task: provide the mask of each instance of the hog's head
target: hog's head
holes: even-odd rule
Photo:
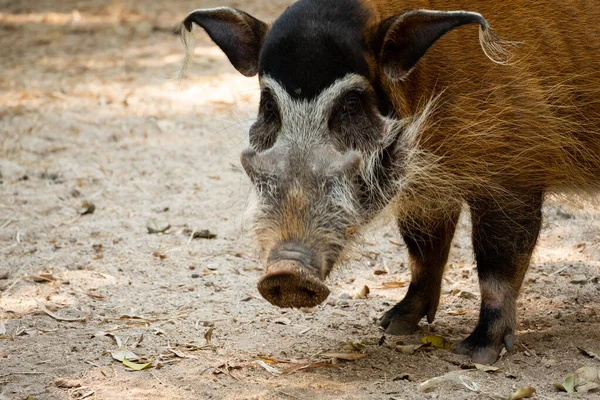
[[[312,307],[322,302],[329,292],[323,282],[339,259],[353,232],[384,207],[394,194],[396,182],[402,174],[403,147],[397,144],[405,126],[389,88],[406,77],[431,45],[446,32],[463,24],[478,23],[484,32],[488,26],[480,14],[464,12],[411,11],[383,19],[364,1],[354,0],[335,1],[301,0],[289,8],[270,26],[240,10],[224,7],[193,11],[183,22],[184,37],[191,32],[194,23],[202,27],[224,52],[237,70],[247,76],[259,75],[261,94],[258,116],[249,133],[250,148],[241,153],[241,162],[253,184],[257,198],[255,230],[267,271],[258,284],[260,293],[273,304],[282,307]]]

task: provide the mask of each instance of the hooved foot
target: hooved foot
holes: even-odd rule
[[[484,337],[481,337],[477,332],[473,332],[469,337],[462,341],[455,347],[454,351],[459,354],[469,356],[473,363],[491,365],[497,361],[501,352],[503,347],[510,351],[514,343],[514,335],[511,333],[505,335],[498,340],[490,340]]]

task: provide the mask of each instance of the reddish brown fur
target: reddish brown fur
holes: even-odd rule
[[[480,49],[475,25],[465,26],[448,33],[432,46],[404,81],[393,83],[380,75],[387,92],[391,94],[393,105],[400,117],[415,115],[430,97],[443,90],[430,120],[435,122],[419,135],[419,147],[443,158],[444,173],[450,181],[474,186],[460,188],[468,192],[492,187],[500,189],[505,186],[556,190],[565,189],[595,190],[600,186],[600,56],[597,45],[600,41],[600,7],[593,1],[548,1],[538,2],[506,1],[482,1],[474,2],[450,0],[434,1],[364,1],[377,12],[369,29],[370,36],[380,21],[409,9],[463,10],[480,12],[500,36],[517,43],[510,65],[493,65]]]

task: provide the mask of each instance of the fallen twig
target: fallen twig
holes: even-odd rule
[[[74,318],[62,317],[54,313],[49,310],[44,306],[43,305],[38,303],[38,307],[44,312],[51,317],[57,320],[67,322],[79,322],[86,321],[88,317],[88,316],[83,317],[79,318]]]

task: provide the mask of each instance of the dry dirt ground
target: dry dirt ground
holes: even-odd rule
[[[0,399],[457,399],[506,398],[513,390],[529,385],[537,388],[538,398],[568,398],[551,385],[583,366],[600,367],[600,359],[587,358],[576,347],[600,354],[600,210],[589,206],[565,208],[552,203],[546,207],[544,231],[519,301],[519,344],[496,364],[498,372],[460,370],[467,360],[446,350],[419,351],[411,355],[398,352],[396,344],[418,344],[424,335],[434,333],[456,343],[474,327],[478,310],[478,291],[470,247],[468,222],[464,220],[455,239],[437,320],[413,336],[383,338],[375,320],[404,295],[409,278],[404,247],[391,224],[372,230],[354,256],[328,280],[333,293],[325,304],[309,311],[276,309],[261,298],[255,287],[261,268],[243,218],[250,186],[237,161],[257,105],[257,82],[240,76],[205,35],[199,33],[195,59],[184,82],[174,80],[183,57],[182,45],[170,31],[194,8],[222,5],[215,1],[0,0],[0,12],[0,286]],[[474,381],[481,392],[446,384],[428,393],[418,392],[420,382],[457,370]],[[269,21],[291,1],[234,0],[230,3]],[[151,362],[151,368],[136,372],[111,356],[126,348],[139,357],[138,364]],[[359,360],[331,362],[323,353],[347,351],[353,342],[365,356]],[[208,229],[218,236],[212,239],[191,238],[193,232]],[[366,300],[349,297],[366,284],[371,290]],[[147,225],[159,228],[171,225],[163,234],[148,234]],[[594,398],[598,393],[573,394],[572,398]]]

